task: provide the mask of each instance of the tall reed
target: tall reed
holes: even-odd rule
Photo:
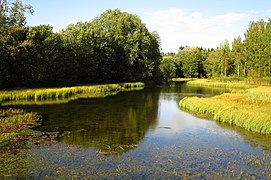
[[[188,80],[187,85],[192,86],[200,86],[205,87],[222,88],[229,88],[231,89],[236,88],[240,88],[245,89],[257,87],[256,85],[253,85],[242,83],[243,82],[239,83],[230,83],[214,81],[205,79],[199,79],[195,80],[189,81]]]
[[[5,91],[0,91],[0,103],[12,102],[21,101],[42,101],[46,100],[65,99],[79,95],[78,98],[81,96],[82,97],[88,97],[86,96],[92,97],[96,95],[99,96],[102,94],[107,94],[115,92],[125,91],[132,90],[140,90],[144,88],[144,83],[138,82],[134,83],[130,83],[110,84],[98,85],[82,86],[68,87],[58,88],[54,88],[32,89],[19,90]]]

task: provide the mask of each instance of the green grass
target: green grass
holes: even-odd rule
[[[80,98],[103,97],[111,94],[115,94],[122,91],[139,90],[144,89],[144,83],[137,82],[135,83],[130,83],[108,84],[101,85],[79,86],[72,87],[54,88],[32,89],[17,90],[5,91],[0,91],[0,103],[3,105],[18,104],[16,103],[24,102],[22,103],[30,102],[38,104],[40,103],[43,104],[43,101],[49,100],[57,103],[57,101],[63,101],[67,102],[68,100],[72,100]]]
[[[189,81],[188,80],[187,85],[192,86],[200,86],[204,87],[221,88],[227,88],[231,89],[238,88],[245,89],[254,88],[258,86],[256,85],[251,84],[247,84],[244,82],[237,82],[233,83],[221,82],[205,79],[199,79],[195,80]]]
[[[271,87],[257,87],[257,88],[242,90],[235,90],[231,93],[227,93],[217,96],[208,98],[188,97],[185,98],[180,101],[179,106],[191,112],[209,115],[213,117],[213,119],[221,122],[225,122],[230,124],[244,128],[249,131],[255,132],[263,134],[271,134],[271,118],[270,114],[271,110]]]
[[[7,110],[0,110],[0,145],[1,145],[5,142],[9,141],[20,135],[30,126],[31,126],[35,124],[40,120],[40,116],[36,113],[28,113],[22,110],[9,109]]]

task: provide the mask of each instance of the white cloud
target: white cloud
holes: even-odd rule
[[[227,38],[230,42],[234,38],[238,36],[243,34],[248,26],[252,15],[245,13],[230,13],[219,15],[211,16],[207,16],[202,13],[198,12],[191,12],[187,10],[175,8],[159,11],[149,14],[148,18],[146,21],[148,28],[152,31],[156,30],[161,38],[163,51],[166,52],[173,51],[177,51],[180,46],[185,46],[187,45],[192,46],[211,47],[215,48]]]
[[[271,9],[267,9],[269,10],[266,10],[266,12],[271,12]]]

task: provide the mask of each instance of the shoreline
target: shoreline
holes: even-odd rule
[[[5,109],[1,108],[7,105],[29,105],[34,104],[38,105],[60,103],[64,103],[81,98],[102,98],[106,97],[110,95],[117,95],[117,93],[127,91],[141,90],[144,89],[145,84],[140,82],[130,83],[106,84],[99,85],[81,86],[70,87],[56,88],[48,88],[16,90],[8,91],[0,91],[0,148],[13,141],[18,141],[26,139],[30,136],[38,137],[42,135],[43,133],[36,131],[30,129],[37,126],[40,121],[42,121],[42,117],[35,112],[27,112],[23,110],[17,109]]]
[[[19,104],[23,105],[30,104],[45,104],[64,103],[81,98],[102,98],[111,95],[115,95],[122,91],[126,91],[141,90],[145,88],[145,84],[141,82],[136,82],[134,83],[125,83],[107,84],[95,85],[75,86],[71,87],[51,88],[26,89],[20,90],[0,91],[0,105],[4,106],[7,105],[15,105]]]
[[[233,89],[231,93],[225,93],[221,95],[206,98],[192,97],[187,97],[183,99],[179,102],[179,107],[184,109],[190,112],[194,113],[207,115],[212,117],[212,119],[221,122],[225,122],[229,124],[243,128],[249,131],[258,133],[263,134],[271,134],[271,117],[269,116],[271,108],[271,87],[257,86],[259,87],[249,87],[249,85],[243,84],[235,84],[227,83],[229,88]],[[215,87],[222,86],[220,82],[208,84],[208,82],[204,82],[201,86],[210,87]],[[189,86],[194,83],[188,83]]]

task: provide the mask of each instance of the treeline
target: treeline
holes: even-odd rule
[[[267,22],[261,20],[250,24],[248,29],[245,34],[245,38],[243,41],[240,36],[235,38],[231,45],[227,40],[214,50],[215,49],[204,49],[197,47],[196,48],[190,47],[181,47],[177,54],[172,53],[164,54],[160,67],[161,71],[167,78],[172,77],[187,77],[185,78],[194,77],[233,77],[238,79],[247,78],[259,79],[264,78],[271,78],[271,19]]]
[[[68,25],[67,28],[55,33],[50,25],[42,25],[31,27],[25,26],[25,13],[28,12],[32,13],[32,7],[28,5],[24,5],[21,1],[17,0],[10,4],[5,0],[0,0],[0,83],[0,87],[39,86],[70,85],[88,83],[158,80],[160,76],[159,69],[160,57],[159,36],[155,33],[150,33],[146,27],[138,16],[117,10],[109,10],[104,13],[92,21],[82,22]]]

